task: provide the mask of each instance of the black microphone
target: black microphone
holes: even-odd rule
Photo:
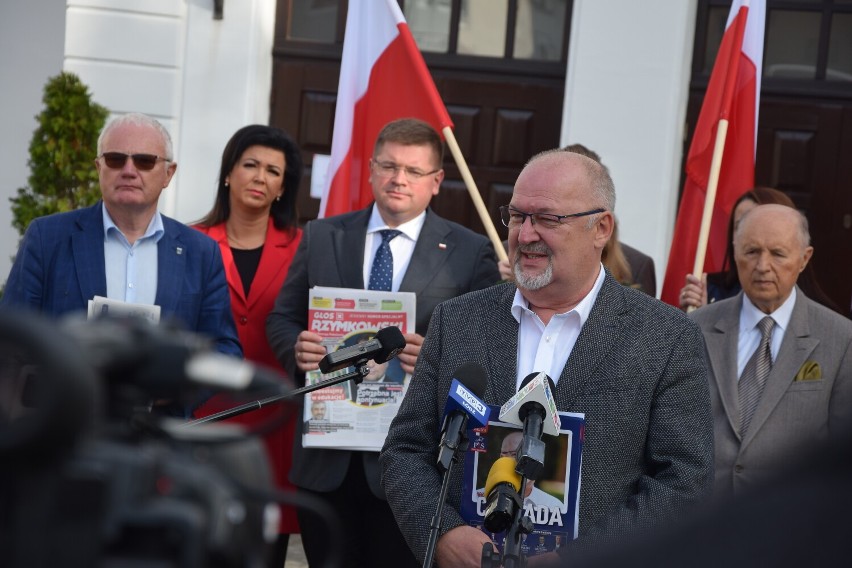
[[[337,370],[352,366],[357,366],[371,360],[379,364],[387,362],[397,356],[405,348],[405,340],[398,327],[389,326],[379,330],[372,339],[355,345],[339,349],[327,355],[320,360],[319,365],[320,371],[325,374]]]
[[[444,411],[444,419],[437,463],[441,471],[447,471],[451,462],[454,458],[464,436],[469,418],[473,418],[477,428],[487,425],[490,414],[490,409],[481,399],[486,389],[487,377],[483,368],[475,363],[469,362],[461,365],[454,374]]]
[[[517,463],[516,471],[528,479],[538,480],[543,470],[544,464],[545,445],[541,438],[543,433],[558,435],[561,424],[552,394],[555,386],[551,378],[544,373],[532,373],[525,377],[517,394],[501,407],[500,417],[502,421],[523,427],[524,436],[516,455]]]

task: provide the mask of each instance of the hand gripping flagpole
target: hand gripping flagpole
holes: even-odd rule
[[[721,116],[717,124],[716,137],[711,162],[706,193],[693,270],[693,275],[700,280],[702,278],[712,219],[729,123],[727,117],[730,112],[737,82],[739,64],[747,20],[744,18],[735,22],[736,28],[734,29],[735,37],[734,44],[737,48],[731,50],[730,59],[726,76],[721,107]],[[695,306],[689,306],[688,312],[695,310]]]

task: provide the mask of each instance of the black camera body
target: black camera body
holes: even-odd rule
[[[140,568],[176,567],[249,568],[264,566],[270,544],[277,535],[278,511],[268,462],[261,439],[247,436],[240,426],[217,424],[185,429],[185,423],[150,413],[145,385],[131,375],[146,364],[118,365],[105,354],[137,356],[144,343],[176,345],[186,336],[167,328],[133,321],[92,321],[94,332],[68,334],[68,329],[29,315],[0,312],[0,429],[0,564],[13,568],[42,566]],[[99,338],[106,338],[124,348],[105,349]],[[9,395],[26,392],[28,400],[23,404]],[[126,377],[105,376],[120,367]],[[181,371],[179,367],[172,370],[176,382]],[[15,380],[28,383],[13,389]],[[167,369],[161,363],[153,362],[156,369]],[[127,400],[128,391],[140,400]],[[133,388],[115,388],[125,382]],[[120,392],[123,400],[112,400]]]

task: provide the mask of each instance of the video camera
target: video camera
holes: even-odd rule
[[[261,441],[238,426],[220,423],[187,429],[184,422],[156,414],[157,404],[168,398],[177,408],[198,397],[199,388],[191,388],[185,372],[194,356],[210,352],[207,342],[176,327],[132,318],[50,322],[37,315],[0,311],[0,564],[11,568],[51,566],[76,567],[263,567],[270,544],[277,535],[278,503],[290,499],[273,489],[269,466]]]

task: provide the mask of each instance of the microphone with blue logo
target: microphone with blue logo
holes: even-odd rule
[[[435,513],[430,524],[430,535],[423,564],[423,568],[431,568],[440,531],[442,512],[447,497],[452,470],[462,446],[466,449],[468,441],[466,432],[469,421],[475,427],[483,427],[487,425],[491,410],[481,399],[487,386],[487,377],[483,368],[477,364],[469,362],[461,365],[454,374],[445,406],[441,437],[437,461],[437,466],[443,475],[442,483]]]
[[[483,368],[479,364],[467,362],[460,366],[454,374],[445,406],[441,440],[437,462],[439,469],[443,472],[448,470],[451,462],[455,459],[462,443],[468,443],[465,434],[469,421],[473,421],[474,427],[483,427],[487,425],[490,414],[490,408],[480,399],[484,394],[487,382],[487,377]]]

